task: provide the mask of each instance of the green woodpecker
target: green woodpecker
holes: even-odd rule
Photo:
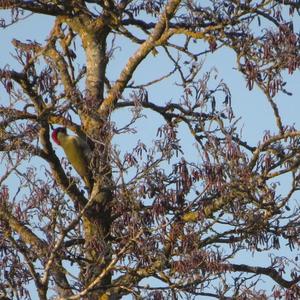
[[[87,187],[91,192],[92,184],[92,178],[91,173],[89,169],[89,160],[91,156],[91,150],[88,144],[82,139],[78,136],[71,136],[67,134],[67,130],[63,127],[60,127],[53,130],[52,134],[52,138],[56,144],[62,147],[65,153],[67,158],[77,172],[82,178]]]

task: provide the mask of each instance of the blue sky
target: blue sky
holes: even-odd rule
[[[238,124],[244,138],[254,147],[261,140],[266,130],[276,132],[275,120],[271,109],[262,92],[255,88],[250,92],[246,87],[246,83],[243,77],[236,69],[235,57],[233,51],[227,48],[223,48],[204,58],[203,73],[214,67],[217,68],[217,81],[223,79],[230,88],[232,96],[232,103],[236,117],[242,117]],[[38,16],[31,17],[4,30],[0,30],[0,38],[2,45],[0,50],[1,66],[9,65],[20,69],[10,54],[14,51],[10,41],[14,38],[24,41],[28,39],[44,43],[49,33],[53,23],[52,19]],[[298,70],[291,76],[285,76],[287,83],[286,89],[293,93],[292,97],[280,93],[275,97],[281,113],[284,125],[294,125],[299,129],[300,93],[299,85],[300,79],[300,74]],[[116,137],[114,141],[123,152],[134,146],[137,140],[141,139],[150,142],[154,139],[157,129],[162,119],[153,113],[147,112],[146,117],[141,119],[135,126],[139,130],[136,135]],[[172,64],[166,61],[162,48],[158,48],[159,55],[155,56],[151,54],[141,65],[137,70],[133,80],[137,85],[154,79],[172,70]],[[114,52],[114,58],[108,67],[108,78],[116,79],[127,59],[133,52],[132,44],[128,41],[122,40],[119,48]],[[180,95],[179,89],[174,86],[173,79],[168,83],[161,83],[149,90],[149,100],[162,105],[166,100],[176,100]],[[182,127],[180,131],[180,137],[183,142],[185,152],[192,157],[196,154],[193,142],[188,136],[186,128]],[[126,123],[127,114],[119,111],[113,114],[113,120],[121,126]],[[253,257],[253,264],[268,263],[265,259],[265,255],[259,254]],[[0,87],[0,104],[7,101],[7,96]],[[283,178],[280,189],[285,193],[285,178]],[[80,59],[84,65],[84,57],[81,53]],[[0,18],[7,13],[0,11]],[[244,261],[242,256],[239,261]]]

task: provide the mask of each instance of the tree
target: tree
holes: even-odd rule
[[[283,121],[275,97],[288,93],[285,77],[298,70],[300,63],[300,40],[292,25],[297,23],[300,6],[298,1],[185,1],[175,0],[161,1],[143,0],[139,1],[55,0],[48,1],[2,0],[0,8],[11,11],[9,17],[1,21],[2,30],[37,13],[54,24],[43,44],[33,41],[12,39],[15,50],[15,58],[19,66],[14,68],[3,62],[0,76],[6,95],[0,106],[0,146],[2,162],[0,216],[0,291],[5,299],[33,299],[36,291],[39,299],[119,299],[126,294],[138,298],[158,299],[201,296],[222,299],[298,299],[300,295],[298,255],[299,239],[299,207],[294,199],[299,189],[299,157],[300,131]],[[246,80],[245,90],[260,89],[273,112],[277,130],[267,130],[257,145],[252,145],[240,134],[241,122],[234,115],[230,90],[223,79],[217,82],[213,71],[203,72],[202,57],[213,55],[226,46],[236,57],[236,68]],[[92,173],[93,187],[88,191],[65,159],[60,156],[50,137],[52,128],[63,126],[86,141],[92,149],[89,166]],[[156,114],[160,117],[156,135],[149,140],[141,138],[132,149],[115,141],[120,135],[128,139],[140,129],[139,124],[149,127],[157,126],[150,119]],[[130,56],[112,72],[111,65],[125,42],[130,42]],[[259,253],[272,253],[264,265],[254,261],[240,263],[239,256]],[[161,58],[167,63],[157,70],[157,78],[145,82],[150,62]],[[184,145],[179,135],[182,130],[189,133],[189,145]],[[121,127],[115,117],[121,114],[129,121]],[[285,183],[285,195],[279,189],[279,182]],[[266,280],[270,288],[262,287],[261,280]],[[161,93],[151,93],[157,84]],[[173,87],[169,90],[171,97],[162,88]],[[186,155],[192,147],[195,155]]]

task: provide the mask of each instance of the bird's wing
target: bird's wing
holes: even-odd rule
[[[89,165],[91,160],[91,156],[92,152],[89,146],[83,139],[74,137],[76,138],[75,139],[74,141],[79,149],[80,152],[83,153],[84,161],[85,159],[85,164],[83,168],[78,168],[77,172],[81,175],[88,189],[91,190],[93,184],[91,183],[93,182],[92,175],[89,169]]]
[[[88,144],[82,139],[77,137],[73,137],[75,138],[75,142],[82,152],[87,160],[88,161],[90,160],[92,152]]]

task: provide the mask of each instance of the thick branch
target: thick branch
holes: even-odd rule
[[[43,3],[43,4],[39,1],[28,1],[12,0],[9,0],[5,1],[1,1],[5,3],[0,3],[0,8],[5,9],[21,8],[22,9],[36,13],[40,13],[42,14],[55,16],[59,15],[63,15],[67,13],[67,11],[63,8],[57,5],[54,5],[50,3],[46,4]]]
[[[0,212],[0,219],[8,223],[8,224],[12,230],[19,234],[23,241],[28,244],[34,247],[37,254],[41,256],[45,255],[47,251],[47,246],[46,242],[42,240],[36,235],[28,228],[18,220],[2,206]]]
[[[287,288],[291,288],[293,285],[297,284],[300,280],[299,276],[295,279],[290,281],[286,280],[282,277],[278,271],[271,267],[267,268],[254,266],[250,266],[243,264],[230,264],[229,267],[230,268],[234,271],[239,272],[243,272],[254,273],[260,275],[266,275],[268,276],[283,287]]]
[[[178,6],[181,1],[179,0],[170,0],[166,6],[165,10],[160,16],[160,18],[149,37],[140,47],[130,59],[124,68],[120,75],[118,80],[112,87],[108,95],[104,100],[99,110],[99,114],[106,115],[114,107],[118,99],[124,90],[127,84],[132,77],[135,70],[138,66],[149,53],[153,50],[160,38],[161,38],[167,27],[168,21],[172,18],[176,11]],[[164,42],[170,37],[167,35],[164,41],[160,41],[160,43]]]

